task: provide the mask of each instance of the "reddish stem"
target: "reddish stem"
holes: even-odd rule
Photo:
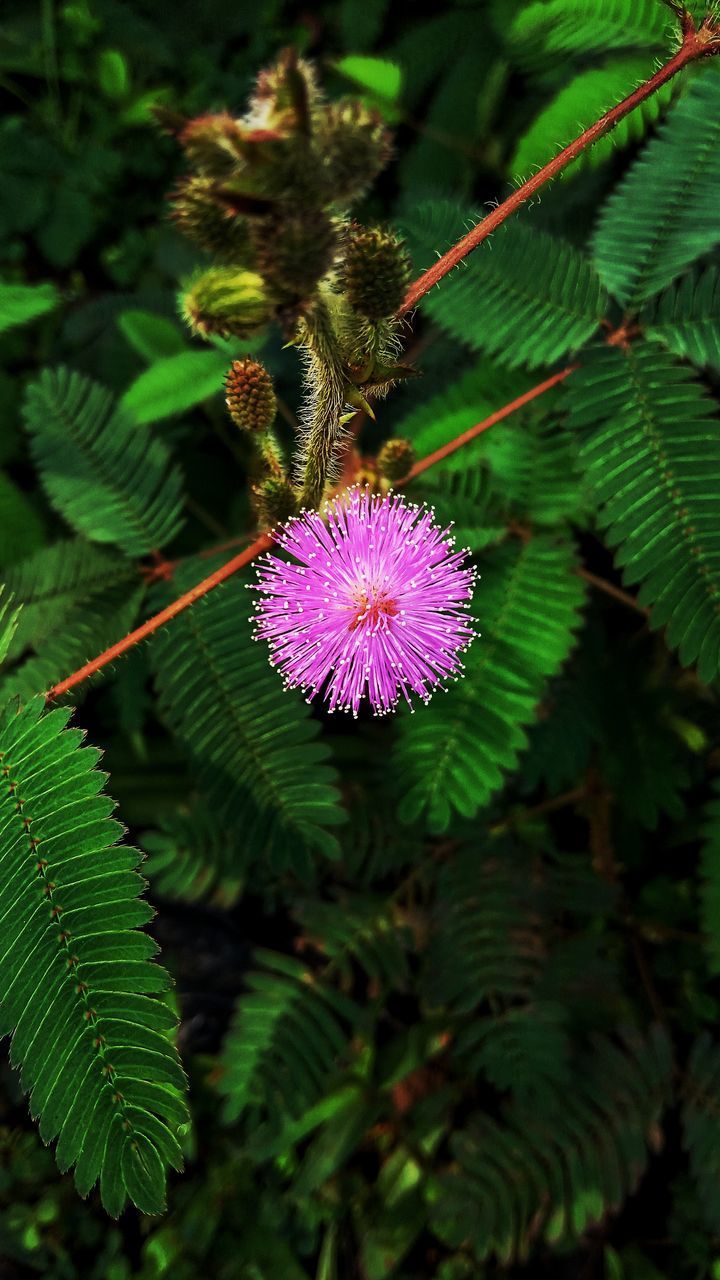
[[[446,458],[494,425],[537,398],[566,379],[578,366],[572,365],[553,375],[520,396],[449,442],[415,463],[406,477],[408,481],[423,473],[432,466]]]
[[[682,46],[677,53],[645,82],[567,145],[535,174],[516,189],[511,195],[474,227],[410,286],[398,314],[402,315],[413,309],[424,296],[446,275],[546,184],[558,175],[585,150],[608,132],[635,108],[670,80],[689,63],[701,57],[717,51],[717,30],[708,22],[698,30],[693,26],[685,26]]]
[[[273,539],[267,534],[262,534],[247,548],[115,644],[65,679],[51,687],[46,694],[46,702],[61,696],[119,657],[136,644],[148,637],[202,597],[229,578],[263,552],[273,545]]]

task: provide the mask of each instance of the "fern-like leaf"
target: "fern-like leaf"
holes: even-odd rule
[[[708,1228],[714,1233],[720,1232],[720,1049],[706,1032],[698,1038],[692,1048],[683,1085],[683,1101],[682,1116],[684,1145],[689,1155],[691,1170],[697,1186],[698,1203]]]
[[[245,584],[236,577],[180,615],[169,629],[154,638],[151,653],[163,715],[172,729],[189,748],[203,796],[217,813],[230,814],[232,828],[243,830],[246,862],[269,853],[273,866],[290,866],[307,873],[313,849],[332,857],[339,853],[338,841],[327,828],[345,821],[335,782],[335,772],[327,763],[329,747],[317,741],[319,727],[301,696],[284,690],[260,646],[253,642]],[[208,561],[186,564],[172,585],[175,593],[197,581]]]
[[[343,1023],[357,1019],[355,1007],[334,989],[314,982],[311,974],[298,960],[260,949],[255,956],[264,968],[247,975],[248,992],[240,998],[223,1050],[223,1074],[221,1088],[226,1098],[225,1113],[227,1120],[237,1120],[249,1110],[281,1121],[283,1109],[295,1118],[320,1098],[349,1039]]]
[[[51,311],[58,305],[59,295],[55,285],[49,283],[33,284],[0,282],[0,333],[37,319]]]
[[[448,1245],[469,1247],[480,1262],[494,1255],[503,1263],[526,1260],[533,1242],[543,1237],[550,1242],[575,1238],[620,1206],[637,1185],[647,1165],[648,1149],[657,1147],[659,1121],[669,1098],[672,1067],[669,1042],[664,1032],[657,1030],[645,1042],[637,1035],[627,1036],[623,1048],[598,1037],[589,1053],[575,1065],[572,1089],[549,1090],[540,1103],[511,1105],[499,1121],[482,1114],[450,1141],[457,1167],[440,1178],[432,1189],[432,1218],[434,1230]]]
[[[575,54],[585,57],[590,53],[604,53],[610,50],[649,49],[658,51],[667,45],[671,25],[668,14],[656,0],[537,0],[522,8],[512,21],[508,33],[511,47],[524,65],[557,61]]]
[[[604,206],[593,241],[594,260],[605,287],[625,306],[638,306],[669,285],[688,265],[720,242],[720,216],[717,193],[720,182],[720,77],[711,68],[690,87]]]
[[[432,830],[441,831],[448,827],[453,811],[472,818],[502,784],[505,771],[513,766],[527,742],[526,727],[532,722],[546,679],[557,673],[571,650],[583,595],[582,582],[576,574],[573,545],[540,535],[523,542],[507,543],[489,552],[481,562],[481,578],[475,594],[482,632],[468,652],[462,686],[434,699],[421,718],[404,716],[399,720],[395,763],[404,795],[399,814],[408,821],[426,810]]]
[[[243,882],[241,871],[244,860],[241,850],[241,832],[219,822],[215,814],[204,804],[196,801],[188,810],[182,810],[168,818],[160,830],[144,832],[140,839],[141,848],[148,854],[144,869],[154,895],[190,902],[207,899],[226,908],[233,905],[241,893]]]
[[[129,415],[115,406],[111,392],[80,374],[62,368],[45,371],[28,389],[23,413],[31,437],[33,458],[51,503],[76,531],[96,542],[116,544],[129,555],[138,556],[167,544],[179,530],[182,495],[181,475],[162,442],[139,430]]]
[[[21,1069],[21,1082],[45,1143],[57,1139],[56,1158],[62,1171],[74,1166],[79,1193],[86,1196],[99,1177],[103,1205],[112,1216],[119,1215],[128,1197],[145,1212],[158,1213],[164,1205],[165,1168],[183,1164],[176,1132],[186,1119],[183,1073],[170,1034],[176,1020],[165,1003],[154,997],[169,985],[166,971],[149,961],[157,946],[139,927],[150,919],[153,909],[138,896],[144,884],[136,869],[142,855],[117,843],[123,828],[109,817],[114,805],[102,792],[105,775],[97,770],[98,751],[80,747],[82,732],[64,728],[70,712],[61,708],[43,716],[41,699],[35,700],[18,713],[11,708],[0,717],[0,877],[3,903],[0,954],[0,1034],[12,1034],[11,1061]]]
[[[12,566],[4,575],[6,586],[24,608],[12,652],[15,657],[29,647],[37,649],[62,626],[71,610],[99,592],[123,583],[128,593],[137,583],[137,569],[130,561],[108,549],[97,547],[80,539],[64,540],[43,548]]]
[[[666,638],[684,664],[697,663],[702,680],[713,680],[720,665],[720,525],[718,499],[720,484],[720,438],[712,404],[691,372],[677,365],[662,349],[649,345],[622,351],[608,347],[588,353],[568,392],[571,429],[581,433],[581,459],[601,505],[600,518],[628,584],[642,583],[638,602],[652,606],[650,619],[652,627],[667,627]]]
[[[543,956],[538,933],[537,890],[532,881],[526,859],[515,847],[500,842],[486,854],[469,845],[451,857],[439,876],[430,942],[427,949],[423,988],[430,1007],[441,1007],[454,1015],[470,1013],[488,1001],[512,1002],[529,1000]]]
[[[717,267],[709,267],[703,272],[692,273],[685,276],[642,313],[641,323],[646,336],[659,341],[674,353],[687,358],[700,367],[720,370],[720,272]]]
[[[610,58],[600,67],[587,68],[578,72],[537,115],[517,145],[510,166],[513,176],[526,177],[533,171],[533,167],[547,163],[558,151],[652,74],[654,60],[651,54]],[[642,139],[649,128],[657,120],[672,98],[674,86],[669,83],[629,113],[611,132],[582,153],[566,171],[565,175],[572,175],[581,167],[603,164],[616,149],[626,147]]]
[[[422,304],[439,326],[453,337],[492,356],[510,368],[523,365],[531,369],[552,362],[582,346],[597,329],[606,307],[605,293],[593,266],[578,249],[516,219],[502,227],[491,239],[480,246],[465,264],[426,296]],[[455,241],[479,215],[470,210],[463,217],[452,203],[434,202],[401,219],[404,232],[419,264],[427,267],[438,249]]]

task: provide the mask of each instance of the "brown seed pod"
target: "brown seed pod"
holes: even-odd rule
[[[242,360],[237,360],[232,363],[225,382],[227,408],[233,421],[240,429],[253,433],[263,433],[269,430],[275,419],[277,408],[277,403],[272,381],[269,373],[263,365],[249,356]]]

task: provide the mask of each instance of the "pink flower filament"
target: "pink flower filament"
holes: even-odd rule
[[[253,586],[262,595],[256,607],[256,636],[269,642],[271,664],[278,668],[287,687],[301,687],[312,698],[322,690],[331,710],[340,709],[356,714],[365,696],[377,715],[393,710],[402,694],[410,705],[413,692],[427,703],[434,689],[463,671],[459,656],[475,636],[469,610],[475,573],[464,551],[455,551],[452,536],[436,524],[431,509],[407,503],[401,495],[379,496],[355,487],[327,505],[326,521],[312,510],[290,520],[275,534],[278,544],[291,558],[286,560],[269,553],[259,563],[258,580]]]

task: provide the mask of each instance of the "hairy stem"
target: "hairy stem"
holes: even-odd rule
[[[491,427],[509,416],[566,379],[578,366],[572,365],[546,379],[467,430],[432,453],[414,463],[406,479],[411,480],[431,467],[449,456]]]
[[[535,174],[523,183],[504,201],[474,227],[409,287],[398,314],[402,315],[413,309],[432,288],[545,185],[558,175],[591,145],[613,129],[618,122],[670,80],[687,65],[701,57],[718,52],[720,48],[720,23],[709,20],[698,29],[690,22],[683,23],[683,41],[679,51],[645,82],[567,145]]]
[[[301,506],[317,508],[322,500],[342,434],[340,421],[345,401],[345,379],[337,348],[333,327],[327,305],[323,299],[319,299],[305,319],[304,347],[307,357],[306,379],[309,393],[304,415],[303,436],[300,458],[302,491]]]

